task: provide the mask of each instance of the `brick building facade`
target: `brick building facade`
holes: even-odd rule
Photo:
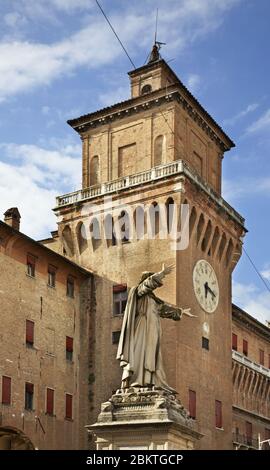
[[[88,385],[89,327],[92,311],[92,301],[91,296],[92,276],[89,272],[21,233],[14,217],[18,212],[12,209],[13,217],[6,217],[6,223],[0,222],[1,329],[0,336],[1,351],[0,356],[0,449],[46,448],[57,449],[74,449],[87,446],[87,439],[83,426],[88,423]]]
[[[232,346],[233,368],[233,440],[235,448],[258,448],[258,435],[261,441],[270,439],[270,402],[269,397],[270,389],[269,385],[270,379],[270,329],[239,308],[233,305],[232,316]],[[269,445],[264,444],[264,448],[269,450]]]

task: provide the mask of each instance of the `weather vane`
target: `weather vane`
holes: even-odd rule
[[[158,18],[158,10],[157,8],[156,19],[155,35],[154,40],[154,45],[151,52],[148,62],[149,63],[151,63],[160,60],[161,58],[160,52],[161,46],[166,44],[166,43],[158,41],[157,40],[157,36]]]

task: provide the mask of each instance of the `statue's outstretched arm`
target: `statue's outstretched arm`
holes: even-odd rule
[[[167,267],[166,268],[164,263],[163,262],[162,269],[160,272],[156,273],[156,276],[159,276],[160,279],[162,279],[167,275],[171,273],[174,269],[175,268],[175,264],[172,264]]]
[[[147,277],[144,281],[139,284],[137,291],[138,296],[141,296],[149,293],[157,288],[162,286],[162,280],[164,277],[172,272],[175,266],[176,265],[171,265],[167,267],[163,264],[162,269],[161,271],[151,275],[151,276]]]

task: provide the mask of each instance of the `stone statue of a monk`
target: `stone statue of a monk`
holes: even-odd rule
[[[160,317],[179,321],[183,314],[194,318],[189,309],[184,309],[171,305],[156,297],[153,291],[162,285],[162,279],[174,269],[173,265],[166,268],[163,266],[162,270],[158,273],[144,272],[138,285],[130,290],[124,315],[117,356],[123,371],[121,388],[138,387],[150,387],[154,386],[162,388],[172,392],[175,392],[167,383],[162,361],[161,346],[161,326]]]

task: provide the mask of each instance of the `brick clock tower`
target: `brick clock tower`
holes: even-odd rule
[[[50,246],[97,274],[95,284],[96,312],[93,318],[93,343],[90,361],[92,422],[95,422],[100,406],[120,384],[120,367],[116,360],[117,339],[121,326],[127,288],[137,284],[142,271],[159,271],[163,263],[176,265],[175,273],[166,278],[164,286],[157,291],[158,296],[181,307],[190,307],[197,318],[183,318],[179,323],[162,319],[163,337],[163,354],[169,384],[176,389],[183,404],[197,420],[200,432],[204,435],[199,444],[201,449],[232,449],[232,435],[231,274],[241,255],[242,239],[245,233],[244,220],[221,196],[222,161],[224,153],[234,146],[232,141],[183,84],[164,60],[154,50],[148,64],[130,72],[131,99],[67,122],[82,138],[82,190],[58,197],[56,211],[59,223],[59,237]],[[180,207],[183,203],[189,206],[189,238],[176,250],[170,237],[171,222],[166,211],[172,206],[176,209],[178,229],[184,231],[185,219],[180,220]],[[104,206],[104,198],[110,201],[111,211]],[[145,235],[150,225],[152,236]],[[90,229],[91,235],[85,239],[84,234]],[[106,240],[107,235],[112,231],[114,236]],[[122,238],[123,226],[126,234]]]

